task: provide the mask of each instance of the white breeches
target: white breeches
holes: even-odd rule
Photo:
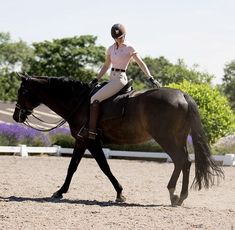
[[[95,100],[98,100],[100,102],[112,96],[121,90],[128,82],[127,77],[125,72],[113,71],[112,71],[110,75],[110,81],[103,87],[92,96],[90,101],[91,105]]]

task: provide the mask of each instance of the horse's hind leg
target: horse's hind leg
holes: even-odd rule
[[[91,153],[97,162],[99,166],[104,173],[109,179],[113,185],[117,193],[116,201],[119,202],[123,202],[126,200],[122,193],[123,188],[122,187],[112,173],[109,166],[104,154],[101,144],[99,140],[94,140],[96,141],[91,141],[88,147],[88,149]]]
[[[189,178],[191,163],[188,158],[188,153],[186,145],[184,148],[184,153],[187,159],[186,160],[186,161],[183,166],[182,171],[183,175],[182,186],[180,197],[180,198],[177,205],[181,206],[183,202],[188,196],[188,192]]]
[[[188,195],[188,191],[189,175],[191,163],[188,159],[188,154],[185,148],[181,148],[177,150],[172,154],[170,152],[169,156],[170,155],[174,164],[174,170],[171,177],[167,187],[169,191],[171,203],[173,207],[174,206],[181,205]],[[183,180],[181,193],[180,197],[174,194],[177,182],[178,179],[181,172],[182,169],[183,175]]]
[[[180,199],[180,197],[179,196],[175,194],[176,185],[180,174],[182,170],[187,158],[185,158],[184,153],[183,155],[182,149],[177,147],[177,146],[172,143],[170,147],[168,146],[164,148],[171,158],[174,164],[174,169],[168,184],[167,186],[169,193],[172,207],[173,206],[177,206]]]
[[[75,146],[74,148],[72,157],[68,168],[67,175],[64,183],[60,189],[52,195],[53,198],[57,198],[60,199],[64,196],[62,194],[67,192],[69,188],[74,172],[76,171],[79,163],[80,163],[81,159],[84,154],[86,147],[84,143],[85,142],[82,142],[76,141]]]
[[[183,174],[182,190],[181,191],[180,198],[177,205],[181,206],[183,202],[188,196],[188,192],[189,178],[191,163],[189,160],[187,160],[184,165],[182,170]]]

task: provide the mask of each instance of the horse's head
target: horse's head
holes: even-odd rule
[[[18,91],[18,97],[17,102],[13,116],[13,119],[17,122],[23,123],[27,118],[30,114],[32,114],[34,108],[36,108],[40,103],[37,99],[35,95],[36,95],[32,87],[31,88],[32,82],[33,81],[29,76],[21,75],[20,74],[21,80],[21,85]]]

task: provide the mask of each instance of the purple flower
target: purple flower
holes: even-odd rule
[[[0,123],[0,135],[3,136],[8,140],[9,144],[22,144],[24,143],[28,145],[41,145],[48,146],[51,144],[50,143],[46,135],[45,135],[41,132],[28,127],[24,126],[20,124],[10,124]]]
[[[66,135],[70,135],[70,129],[67,127],[62,127],[55,129],[49,132],[49,136],[53,135],[62,134]]]

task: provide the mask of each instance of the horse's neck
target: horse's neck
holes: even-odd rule
[[[54,112],[63,118],[66,119],[67,114],[68,116],[69,110],[70,112],[72,108],[69,107],[65,101],[60,101],[60,100],[55,98],[51,98],[49,95],[48,97],[42,100],[42,104],[46,105],[49,108]]]
[[[78,111],[83,113],[84,106],[84,102],[89,94],[89,90],[87,89],[81,88],[81,90],[77,89],[78,94],[74,96],[69,87],[63,91],[59,88],[49,89],[51,88],[47,86],[48,82],[44,83],[40,80],[39,81],[35,80],[34,82],[35,82],[33,86],[34,87],[34,91],[37,92],[37,96],[40,102],[48,107],[57,114],[66,120]],[[64,94],[67,96],[65,97],[64,97],[60,94]],[[71,98],[67,97],[71,94]],[[80,106],[80,104],[83,104],[83,106]]]
[[[79,121],[80,117],[82,119],[83,116],[86,112],[87,108],[86,104],[89,104],[89,101],[87,97],[87,102],[83,100],[86,100],[86,96],[84,97],[78,95],[75,101],[74,98],[68,99],[68,98],[63,100],[61,97],[57,97],[57,96],[50,93],[47,93],[47,95],[44,95],[42,100],[40,101],[45,105],[57,114],[68,121],[69,122],[74,116],[78,116],[77,118]],[[79,116],[78,115],[79,112]]]

